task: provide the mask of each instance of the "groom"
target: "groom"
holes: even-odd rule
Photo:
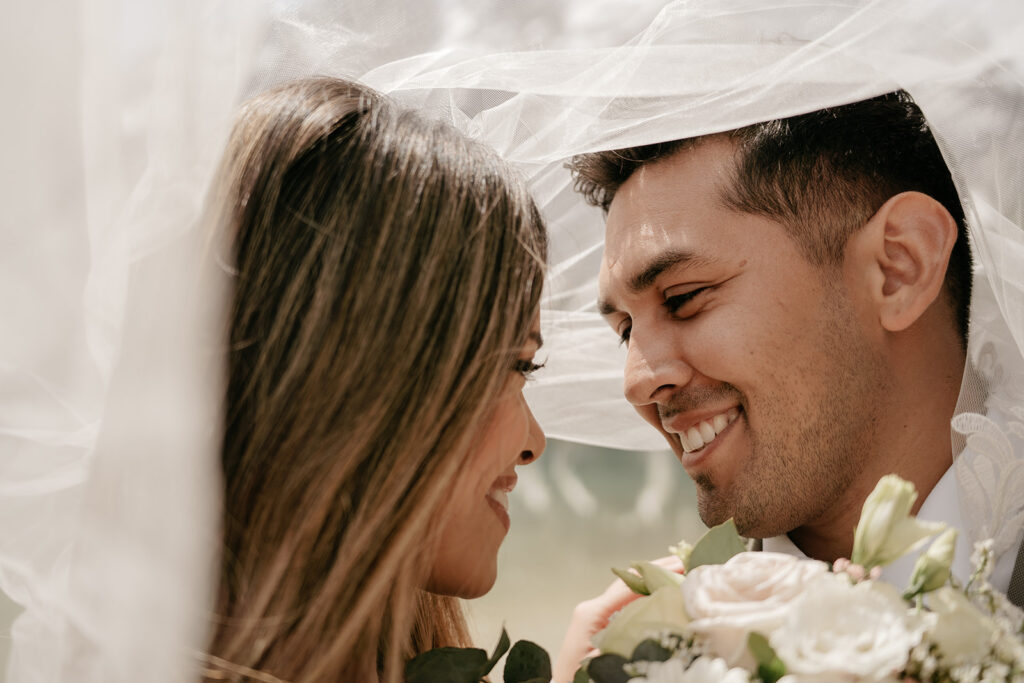
[[[827,561],[850,556],[854,530],[864,499],[883,475],[893,472],[916,484],[919,516],[964,527],[958,507],[950,429],[964,368],[971,286],[971,260],[962,207],[948,170],[921,113],[906,93],[899,93],[720,134],[576,157],[572,164],[577,189],[607,212],[606,245],[600,276],[600,312],[628,348],[623,392],[639,413],[664,436],[697,486],[700,515],[708,526],[733,518],[742,535],[764,540],[763,549],[803,554]],[[998,559],[992,583],[1005,591],[1016,557],[1015,549]],[[965,562],[971,547],[964,539],[956,552]]]

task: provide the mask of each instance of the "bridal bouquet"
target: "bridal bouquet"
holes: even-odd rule
[[[766,552],[750,552],[730,521],[709,531],[696,545],[672,548],[685,564],[684,576],[647,562],[635,564],[631,571],[615,570],[641,596],[616,615],[593,642],[602,654],[585,662],[573,683],[696,683],[725,682],[804,683],[814,681],[1024,681],[1024,614],[987,582],[993,564],[990,544],[979,543],[972,558],[975,570],[967,584],[960,587],[950,573],[956,530],[914,519],[909,513],[917,495],[912,485],[893,475],[884,477],[864,504],[851,559],[832,564]],[[878,579],[881,567],[925,544],[931,538],[935,539],[918,560],[908,586],[903,590]]]

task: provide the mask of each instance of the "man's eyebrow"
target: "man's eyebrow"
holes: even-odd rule
[[[669,250],[658,255],[649,261],[645,267],[640,270],[629,279],[628,286],[632,292],[638,293],[650,287],[661,274],[669,269],[682,264],[704,264],[710,262],[708,258],[696,256],[693,252],[685,250]]]
[[[697,255],[687,250],[668,250],[657,255],[629,279],[628,286],[632,292],[638,293],[650,287],[662,273],[669,269],[683,264],[690,265],[706,265],[716,262],[715,259]],[[598,309],[601,315],[609,315],[619,311],[610,300],[600,298],[597,303]]]

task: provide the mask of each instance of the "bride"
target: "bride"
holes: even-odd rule
[[[260,95],[244,106],[224,155],[214,210],[233,243],[233,279],[223,464],[225,488],[223,547],[215,627],[205,671],[206,680],[399,681],[406,658],[429,648],[468,645],[465,621],[457,597],[477,597],[495,582],[497,550],[509,528],[507,497],[516,484],[516,467],[534,462],[546,444],[521,393],[540,343],[538,313],[546,247],[544,226],[527,192],[495,154],[444,125],[402,109],[369,88],[342,80],[321,78],[293,82]]]

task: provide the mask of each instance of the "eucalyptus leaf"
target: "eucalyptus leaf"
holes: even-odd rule
[[[643,579],[646,589],[652,593],[660,588],[667,586],[678,586],[685,580],[683,575],[650,562],[642,562],[632,565],[640,574]]]
[[[534,680],[541,680],[545,683],[551,680],[552,670],[549,656],[544,649],[532,642],[524,640],[516,641],[509,652],[504,669],[504,683],[529,683]]]
[[[479,683],[489,670],[487,653],[483,650],[476,648],[459,648],[446,647],[429,650],[408,661],[405,668],[405,683]]]
[[[785,675],[786,669],[784,664],[771,647],[767,639],[759,633],[751,632],[748,637],[748,646],[757,664],[757,674],[764,683],[775,683]]]
[[[602,654],[591,660],[587,667],[587,674],[594,683],[627,683],[631,677],[625,672],[623,667],[627,662],[626,658],[613,654]]]
[[[635,593],[642,595],[649,595],[650,591],[647,587],[643,578],[637,574],[629,570],[624,569],[612,568],[612,572],[618,577],[623,580],[630,589]]]
[[[587,669],[580,667],[576,672],[573,678],[572,683],[591,683],[591,679],[586,670]]]
[[[715,564],[722,564],[737,554],[746,550],[746,545],[743,539],[739,534],[732,519],[709,529],[695,545],[689,556],[689,561],[686,565],[686,572],[699,566]]]
[[[641,661],[660,662],[667,661],[672,653],[658,642],[652,639],[646,639],[636,646],[632,655],[631,661]]]
[[[484,675],[490,672],[501,657],[509,650],[510,642],[506,629],[503,626],[499,641],[493,653],[486,663],[485,668]]]

